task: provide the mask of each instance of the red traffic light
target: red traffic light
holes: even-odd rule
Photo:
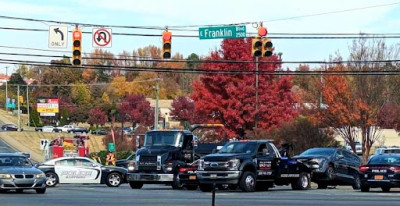
[[[258,30],[258,35],[262,37],[267,35],[267,33],[268,33],[266,28],[264,27],[259,27]]]
[[[172,37],[172,33],[170,32],[165,31],[165,33],[164,31],[162,35],[163,41],[171,41]]]
[[[73,33],[73,38],[76,39],[81,39],[82,35],[81,31],[77,30],[74,30]]]

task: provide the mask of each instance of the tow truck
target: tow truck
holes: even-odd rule
[[[173,189],[180,189],[184,186],[179,179],[179,173],[182,172],[181,168],[186,168],[192,163],[204,155],[209,154],[219,146],[222,147],[224,144],[224,140],[219,143],[199,143],[198,138],[192,133],[196,130],[202,128],[223,128],[223,124],[198,124],[192,126],[190,130],[156,130],[145,132],[143,143],[145,145],[136,151],[136,158],[128,167],[127,179],[132,189],[141,189],[144,184],[171,184]],[[198,178],[195,174],[194,178]],[[225,139],[224,137],[220,138],[220,139]]]
[[[213,189],[214,185],[220,188],[226,188],[235,189],[239,186],[242,191],[251,192],[258,190],[267,190],[275,185],[291,185],[293,190],[307,190],[310,186],[311,169],[301,162],[289,157],[288,152],[289,145],[287,143],[285,149],[280,152],[271,140],[246,140],[244,141],[233,141],[228,143],[216,153],[204,156],[198,161],[198,168],[196,172],[200,190],[204,192],[209,192]]]

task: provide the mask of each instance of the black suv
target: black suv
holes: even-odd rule
[[[227,143],[218,153],[205,156],[199,160],[198,166],[197,177],[200,185],[200,189],[204,192],[208,192],[212,190],[213,184],[220,188],[225,185],[229,188],[233,189],[239,186],[242,191],[248,192],[252,192],[256,190],[267,190],[275,185],[291,185],[293,190],[304,190],[310,188],[310,177],[311,169],[304,164],[288,157],[282,156],[272,142],[268,140],[259,140],[255,141],[235,141]]]
[[[305,151],[299,155],[294,157],[308,165],[312,168],[314,168],[312,179],[312,181],[318,184],[318,189],[326,189],[328,185],[352,185],[354,189],[360,189],[359,167],[361,163],[359,157],[355,154],[347,150],[338,148],[312,148]]]

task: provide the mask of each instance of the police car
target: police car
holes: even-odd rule
[[[84,157],[62,157],[47,161],[37,166],[41,170],[45,173],[46,177],[46,183],[48,187],[52,187],[58,184],[67,183],[90,183],[105,184],[110,187],[117,187],[121,184],[126,182],[126,177],[127,169],[120,167],[108,166],[104,166],[96,162],[91,159]]]

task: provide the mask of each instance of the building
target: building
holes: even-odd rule
[[[176,121],[172,121],[170,118],[171,107],[173,100],[164,99],[162,100],[158,100],[158,104],[160,116],[163,118],[159,120],[159,127],[162,128],[163,128],[164,120],[162,119],[165,119],[165,127],[168,128],[175,128],[179,127],[180,122]],[[155,108],[156,103],[156,99],[146,98],[147,101],[150,102],[150,106],[153,108]]]
[[[0,86],[4,85],[6,82],[6,80],[7,82],[10,78],[11,77],[4,74],[0,74]]]

